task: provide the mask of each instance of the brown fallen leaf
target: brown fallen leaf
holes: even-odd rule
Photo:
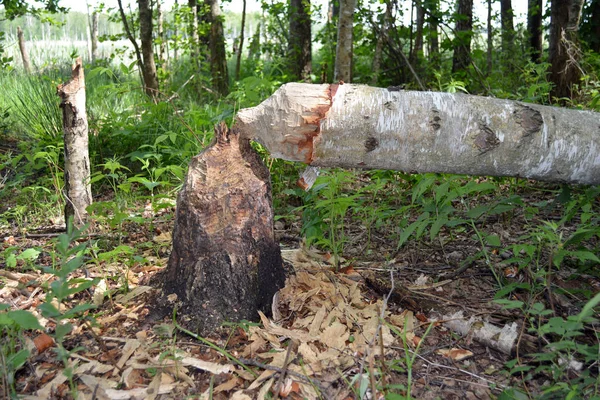
[[[456,361],[459,361],[467,358],[473,356],[473,352],[463,349],[455,348],[451,348],[453,349],[439,349],[436,353]]]
[[[39,354],[43,352],[54,345],[54,340],[50,336],[45,333],[43,333],[34,338],[33,341],[37,350]]]

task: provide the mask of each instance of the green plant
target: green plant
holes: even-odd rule
[[[86,227],[79,229],[74,228],[69,220],[66,233],[60,235],[55,242],[55,250],[52,254],[52,265],[40,267],[42,271],[55,277],[46,287],[46,294],[45,301],[38,308],[43,316],[54,321],[55,325],[53,336],[57,345],[55,350],[65,367],[63,372],[69,380],[72,392],[76,393],[76,386],[73,380],[73,372],[68,361],[69,355],[74,349],[65,349],[64,344],[65,337],[73,330],[73,324],[68,320],[82,318],[87,311],[92,309],[96,306],[86,302],[81,302],[73,307],[70,307],[68,300],[72,297],[90,288],[98,283],[99,279],[86,279],[72,276],[75,271],[84,267],[84,256],[87,246],[87,242],[80,243],[76,242],[83,238]]]
[[[18,370],[22,368],[29,357],[31,352],[24,345],[25,331],[30,330],[41,330],[43,329],[38,320],[31,312],[24,310],[17,310],[9,311],[9,304],[0,303],[0,379],[1,385],[0,394],[4,399],[12,398],[16,398],[15,383],[15,375]]]
[[[550,317],[554,311],[546,309],[542,303],[535,303],[529,306],[520,301],[495,300],[506,308],[510,309],[519,308],[529,316],[530,332],[536,334],[545,344],[542,351],[524,356],[532,359],[525,364],[521,358],[513,359],[505,364],[510,374],[521,374],[525,382],[533,379],[538,374],[543,373],[552,378],[552,383],[545,386],[536,398],[543,399],[552,399],[561,398],[570,399],[583,398],[596,399],[600,398],[600,385],[597,378],[599,357],[600,351],[597,333],[595,344],[590,344],[577,339],[584,336],[584,330],[597,324],[598,320],[594,317],[597,313],[596,309],[600,302],[600,293],[586,303],[581,312],[576,315],[565,317]],[[513,388],[504,392],[499,398],[521,398],[525,395]]]
[[[303,207],[303,224],[302,231],[309,246],[314,243],[322,246],[332,252],[334,265],[337,270],[339,263],[339,258],[348,239],[344,232],[345,217],[349,208],[357,205],[358,194],[347,195],[343,189],[353,182],[353,174],[347,171],[339,170],[334,170],[320,175],[311,191],[312,192],[307,198],[308,205]]]

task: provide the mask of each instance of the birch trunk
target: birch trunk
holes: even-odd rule
[[[92,202],[90,179],[90,166],[88,144],[88,125],[86,111],[86,99],[84,73],[80,56],[72,67],[72,79],[66,83],[58,86],[57,92],[61,99],[61,106],[63,113],[64,147],[65,165],[64,171],[66,204],[65,205],[65,222],[68,222],[69,218],[73,218],[73,224],[78,227],[84,225],[87,219],[87,213],[86,209]]]
[[[158,89],[159,87],[155,62],[154,59],[154,53],[152,39],[153,28],[152,15],[152,11],[149,0],[138,0],[139,9],[140,31],[141,49],[143,61],[142,69],[145,91],[148,96],[155,97],[158,95]]]
[[[340,7],[338,23],[338,29],[334,75],[334,80],[339,81],[350,82],[352,78],[353,38],[353,25],[354,9],[356,5],[356,0],[340,0]]]
[[[241,110],[237,115],[237,124],[246,137],[254,138],[267,147],[273,157],[304,162],[313,166],[398,170],[413,173],[429,172],[494,176],[513,176],[545,181],[585,184],[600,184],[600,113],[549,107],[506,100],[460,94],[401,91],[355,85],[316,85],[291,83],[285,85],[257,107]]]
[[[92,63],[95,63],[97,59],[98,39],[98,12],[94,11],[92,14],[91,23],[91,57]]]
[[[26,73],[30,74],[31,72],[30,59],[25,45],[25,41],[23,33],[21,27],[17,27],[17,31],[18,41],[20,51],[22,58],[24,68]]]

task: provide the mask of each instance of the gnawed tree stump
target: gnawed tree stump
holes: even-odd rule
[[[68,226],[69,220],[72,217],[74,226],[81,227],[87,222],[88,216],[86,208],[92,204],[92,197],[90,179],[90,170],[88,126],[86,107],[86,99],[85,82],[82,58],[78,57],[72,67],[72,75],[71,80],[57,86],[57,93],[61,100],[60,106],[63,114],[64,150],[65,165],[64,169],[65,189],[65,222]]]
[[[274,238],[271,188],[269,171],[247,140],[240,137],[235,128],[230,131],[222,122],[215,130],[216,141],[191,161],[186,179],[178,198],[175,226],[173,236],[173,248],[164,277],[163,296],[172,300],[172,294],[176,294],[175,307],[182,322],[193,329],[206,333],[226,321],[255,320],[259,317],[257,311],[270,312],[273,295],[283,286],[285,279],[280,249]]]

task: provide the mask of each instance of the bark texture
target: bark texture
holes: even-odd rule
[[[273,157],[302,162],[315,166],[398,170],[413,173],[431,172],[491,176],[513,176],[553,182],[600,184],[600,113],[550,107],[492,98],[450,93],[400,91],[392,87],[386,89],[355,85],[328,85],[286,84],[257,107],[241,110],[237,115],[237,124],[247,138],[255,138],[267,147]]]
[[[225,42],[223,22],[219,0],[205,0],[210,7],[210,26],[211,26],[209,42],[210,56],[210,63],[213,88],[217,90],[221,95],[227,95],[229,92],[229,82],[227,66],[227,61],[225,49]]]
[[[290,32],[288,46],[288,59],[290,71],[294,80],[301,80],[309,82],[312,71],[312,60],[311,55],[312,51],[311,42],[310,0],[290,0]]]
[[[528,0],[527,29],[529,36],[529,45],[531,53],[531,60],[536,63],[540,63],[543,49],[543,33],[542,29],[543,15],[543,0]]]
[[[215,328],[225,321],[258,320],[258,310],[269,313],[273,295],[283,286],[285,278],[280,249],[273,232],[273,214],[269,171],[246,139],[240,137],[234,128],[230,132],[223,122],[215,131],[216,142],[191,160],[186,180],[177,200],[177,211],[173,239],[173,248],[164,277],[164,295],[168,298],[172,293],[177,295],[177,312],[187,326],[205,333]]]
[[[91,57],[92,63],[95,63],[98,57],[97,52],[98,54],[98,12],[94,11],[91,17]]]
[[[20,51],[25,72],[29,74],[30,72],[31,74],[31,69],[30,60],[25,43],[24,35],[22,30],[21,27],[17,27],[17,31],[18,41]]]
[[[581,54],[578,37],[578,31],[582,8],[584,0],[551,0],[551,17],[549,43],[550,79],[555,85],[551,95],[557,98],[573,98],[574,94],[574,85],[580,82],[581,72],[579,61]]]
[[[150,4],[150,0],[138,0],[140,24],[140,31],[141,49],[143,61],[142,70],[145,91],[147,95],[154,97],[158,95],[158,87],[159,89],[156,67],[154,59],[154,53],[152,39],[153,24],[152,19],[152,10]]]
[[[454,73],[465,70],[470,65],[471,59],[471,41],[473,33],[473,0],[457,0],[457,19],[455,31],[454,48],[452,71]]]
[[[246,9],[247,1],[243,0],[242,16],[241,23],[240,35],[239,40],[239,46],[237,50],[236,58],[235,75],[235,81],[239,80],[240,76],[241,60],[243,50],[244,40],[245,39],[244,35],[246,16]]]
[[[354,11],[356,4],[356,0],[339,0],[339,7],[338,30],[337,37],[336,56],[334,70],[334,81],[351,82],[352,78],[353,54],[353,29]]]
[[[504,52],[510,55],[513,47],[514,35],[515,34],[514,27],[513,9],[511,0],[500,0],[501,6],[501,18],[502,40],[502,48]]]
[[[86,209],[92,202],[90,179],[90,165],[88,143],[88,124],[86,112],[86,99],[84,73],[80,56],[72,67],[72,79],[66,83],[58,86],[57,93],[61,99],[61,106],[63,114],[64,150],[65,166],[64,170],[65,188],[65,222],[73,217],[73,224],[79,228],[87,222],[87,213]]]

